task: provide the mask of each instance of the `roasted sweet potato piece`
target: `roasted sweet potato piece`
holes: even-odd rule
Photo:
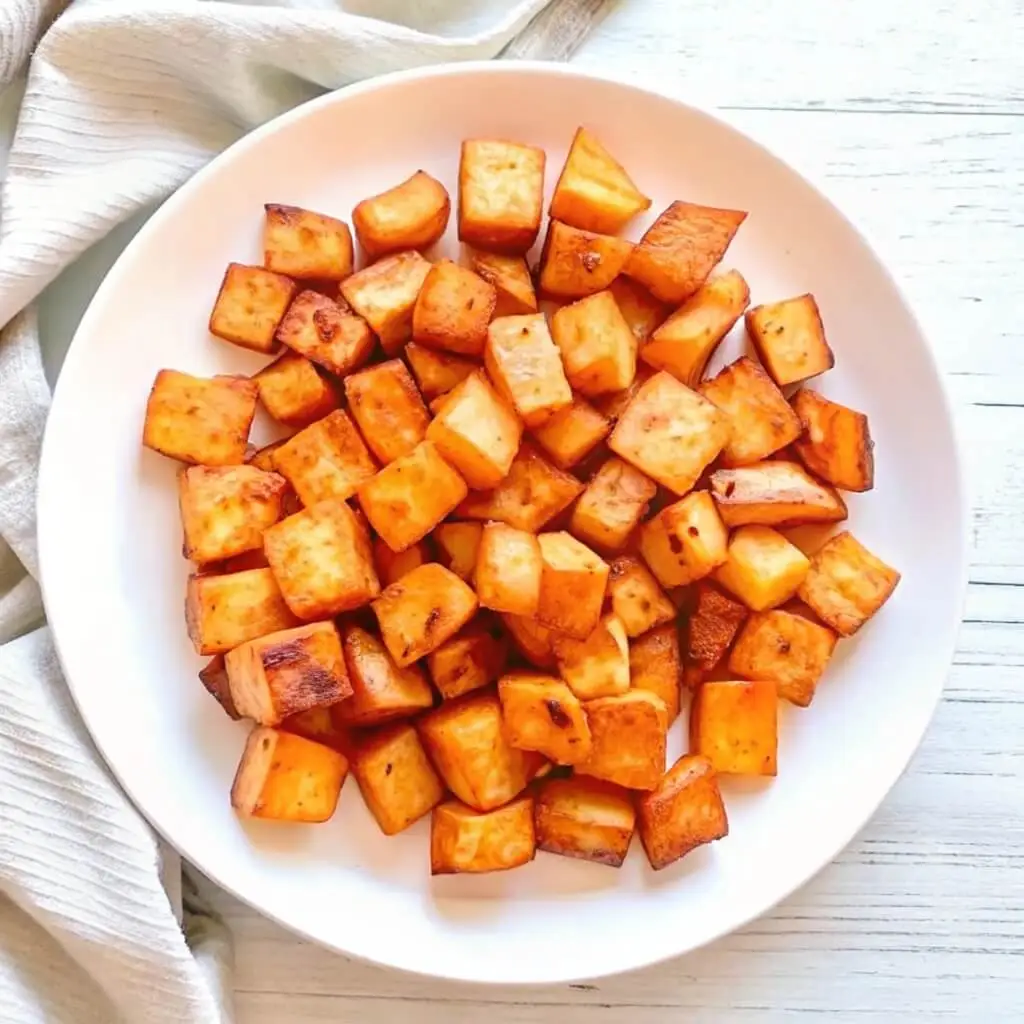
[[[363,200],[356,205],[352,213],[352,221],[358,241],[370,260],[405,250],[423,250],[437,242],[444,233],[449,220],[451,205],[448,193],[441,183],[422,170],[417,170],[412,176],[389,190]]]
[[[505,613],[532,618],[538,613],[543,566],[540,546],[535,536],[502,523],[495,522],[483,525],[475,570],[475,586],[482,607]]]
[[[541,587],[536,618],[543,624],[572,638],[586,640],[598,625],[610,567],[595,553],[566,532],[543,533],[538,536],[542,561]]]
[[[235,706],[231,696],[229,683],[223,655],[215,655],[197,675],[207,691],[217,702],[231,719],[237,720],[242,717]]]
[[[413,315],[413,336],[416,343],[468,356],[480,356],[483,351],[489,323],[493,314],[497,298],[495,288],[474,272],[449,260],[442,260],[430,268],[418,297]]]
[[[517,648],[524,658],[537,668],[553,671],[557,666],[553,648],[554,631],[533,619],[521,616],[502,614],[502,619]]]
[[[634,638],[661,624],[672,621],[676,616],[676,609],[645,565],[637,558],[631,555],[623,555],[612,561],[608,585],[608,595],[612,612],[621,622],[627,636]]]
[[[566,779],[556,778],[544,781],[535,796],[534,819],[538,848],[547,852],[619,867],[626,857],[635,827],[635,812],[632,794],[628,790],[610,783],[581,776]]]
[[[427,656],[427,666],[436,687],[444,699],[452,699],[495,682],[504,670],[508,657],[508,639],[496,621],[481,615],[469,623],[466,627]]]
[[[405,347],[404,354],[408,362],[420,391],[425,399],[432,400],[447,393],[465,378],[478,369],[478,364],[466,359],[444,352],[424,347],[410,341]]]
[[[670,307],[656,299],[650,292],[637,282],[628,277],[619,275],[608,287],[632,333],[642,353],[642,347],[667,318],[670,312]]]
[[[503,676],[498,683],[498,693],[502,708],[504,733],[513,747],[538,752],[556,764],[571,765],[586,759],[590,752],[591,742],[590,729],[581,702],[566,683],[556,678],[535,673],[516,672]]]
[[[732,644],[736,634],[748,615],[746,606],[725,594],[709,582],[703,581],[696,586],[694,608],[689,620],[688,637],[686,653],[687,663],[701,673],[708,672],[720,663]]]
[[[433,537],[439,551],[441,563],[461,578],[468,581],[472,580],[476,569],[483,525],[479,523],[443,522],[434,531]]]
[[[414,381],[404,363],[396,358],[368,368],[345,378],[344,387],[351,414],[372,452],[383,465],[412,451],[425,438],[430,417]]]
[[[341,286],[341,294],[355,312],[365,319],[379,338],[385,353],[392,356],[399,353],[412,334],[413,311],[422,288],[432,265],[416,251],[405,251],[388,256],[352,275]]]
[[[633,249],[635,243],[610,235],[584,231],[557,220],[551,220],[548,229],[540,259],[537,287],[543,296],[560,301],[581,299],[606,289],[621,272]]]
[[[641,526],[639,545],[642,556],[663,587],[670,588],[686,585],[708,575],[727,560],[728,533],[708,492],[695,491],[664,509]]]
[[[304,427],[324,417],[340,406],[339,396],[332,384],[324,378],[311,361],[295,352],[288,351],[253,377],[259,389],[260,400],[272,418],[287,426]]]
[[[579,640],[567,635],[557,634],[552,638],[552,645],[560,674],[578,698],[585,701],[625,693],[630,685],[628,639],[622,622],[615,614],[607,614],[585,639]]]
[[[626,693],[590,701],[585,705],[592,736],[592,749],[589,758],[575,767],[578,773],[612,782],[630,789],[650,790],[656,786],[664,770],[666,754],[667,709],[660,698],[644,690],[631,690]]]
[[[623,548],[635,528],[647,511],[649,504],[656,494],[656,484],[624,460],[613,457],[605,462],[593,477],[574,508],[569,527],[570,532],[586,543],[600,550],[617,551]]]
[[[834,365],[834,355],[827,341],[817,303],[811,294],[805,295],[775,303],[753,307],[747,311],[745,318],[747,330],[759,357],[772,378],[779,387],[801,382],[826,371]]]
[[[834,486],[847,491],[862,492],[872,489],[874,470],[873,446],[867,418],[864,414],[829,400],[815,392],[803,389],[792,398],[792,407],[800,420],[803,433],[792,445],[800,459],[812,472]]]
[[[274,352],[277,346],[275,332],[289,305],[296,290],[296,285],[290,278],[261,268],[234,263],[229,263],[209,319],[209,329],[212,334],[242,347],[265,353]]]
[[[278,204],[266,204],[263,241],[264,253],[264,265],[268,270],[294,278],[340,281],[351,274],[353,266],[353,248],[351,234],[347,224],[338,219],[293,206]]]
[[[656,627],[631,641],[629,649],[630,684],[632,689],[648,691],[659,697],[665,705],[670,725],[680,713],[683,670],[679,645],[679,633],[674,622]]]
[[[336,721],[335,710],[342,706],[347,700],[340,703],[315,707],[288,717],[281,721],[279,728],[285,731],[331,748],[348,757],[352,747],[352,738],[350,729]]]
[[[705,755],[717,773],[773,776],[777,774],[777,722],[778,696],[775,682],[768,680],[744,681],[709,681],[703,683],[696,692],[690,712],[690,753]]]
[[[455,873],[482,873],[507,870],[524,865],[534,858],[536,848],[533,819],[533,799],[525,797],[483,814],[456,800],[447,801],[434,809],[431,831],[431,875]]]
[[[561,354],[567,377],[573,388],[586,395],[598,395],[621,391],[630,385],[636,373],[636,340],[609,291],[601,291],[556,311],[551,322],[552,336]]]
[[[383,540],[377,538],[373,545],[374,563],[382,586],[387,586],[399,579],[413,569],[428,562],[434,561],[428,541],[420,541],[399,553],[394,553]]]
[[[296,296],[277,330],[276,338],[290,349],[302,355],[333,373],[343,376],[366,364],[374,349],[376,341],[368,323],[349,308],[314,290],[304,290]]]
[[[581,461],[597,447],[611,431],[612,424],[586,401],[577,396],[570,405],[556,413],[541,426],[534,429],[533,436],[560,468],[569,469]]]
[[[806,523],[831,523],[844,520],[848,513],[844,502],[835,489],[814,479],[799,463],[783,459],[774,459],[747,466],[716,470],[710,477],[711,491],[723,522],[730,527],[752,524],[776,526],[791,526]]]
[[[493,315],[497,318],[535,313],[538,307],[532,277],[528,266],[523,256],[512,256],[469,249],[469,265],[472,270],[495,288],[497,300]]]
[[[715,580],[742,600],[751,610],[762,611],[782,604],[795,594],[806,576],[811,563],[801,550],[773,528],[754,525],[741,527],[732,534],[729,542],[727,560],[715,573]]]

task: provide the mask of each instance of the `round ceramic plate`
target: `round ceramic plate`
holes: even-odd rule
[[[220,885],[294,930],[339,951],[424,974],[484,982],[551,982],[618,972],[691,950],[762,914],[829,862],[865,823],[904,769],[934,710],[951,657],[964,583],[966,516],[950,413],[928,345],[888,273],[859,234],[825,198],[775,156],[717,119],[665,97],[551,65],[492,64],[448,67],[386,77],[313,102],[247,136],[189,182],[150,220],[111,270],[81,323],[63,369],[46,435],[39,494],[43,578],[48,612],[73,695],[103,756],[141,811],[174,846]],[[877,447],[876,488],[850,498],[850,527],[867,546],[904,573],[893,599],[854,639],[842,642],[810,709],[781,709],[778,777],[770,782],[724,781],[731,834],[657,874],[648,869],[638,841],[621,870],[545,854],[506,875],[429,877],[427,821],[392,839],[380,834],[350,779],[331,823],[315,827],[240,822],[229,807],[228,792],[247,729],[223,715],[195,678],[202,661],[189,648],[182,611],[187,564],[181,559],[174,463],[140,447],[143,412],[154,374],[165,366],[199,374],[254,372],[264,361],[207,334],[207,318],[227,261],[259,262],[263,203],[283,201],[348,218],[354,204],[424,168],[455,192],[461,139],[505,136],[546,149],[549,193],[577,125],[589,125],[654,201],[650,217],[630,226],[636,239],[655,214],[676,198],[750,211],[726,257],[748,279],[755,304],[812,291],[821,309],[837,365],[814,386],[869,415]],[[717,365],[743,349],[736,331],[715,359]],[[683,749],[683,726],[672,730],[670,757]],[[456,253],[453,224],[443,249]]]

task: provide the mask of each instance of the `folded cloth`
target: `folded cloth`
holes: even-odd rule
[[[0,0],[0,124],[22,94],[5,169],[0,154],[0,780],[0,1021],[57,1024],[209,1024],[231,1020],[230,941],[222,925],[203,906],[176,858],[156,839],[108,774],[71,705],[43,619],[38,585],[34,510],[37,461],[50,396],[41,364],[34,301],[69,263],[127,218],[149,211],[212,157],[252,127],[321,92],[383,72],[447,61],[495,57],[505,48],[532,56],[565,56],[609,0],[79,0]]]

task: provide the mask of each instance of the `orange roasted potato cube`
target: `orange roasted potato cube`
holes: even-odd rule
[[[186,619],[188,634],[198,655],[223,654],[249,640],[296,625],[297,620],[286,604],[272,572],[267,567],[223,575],[193,575],[188,579],[186,598]]]
[[[343,376],[367,363],[376,345],[376,340],[367,322],[344,305],[316,291],[306,289],[296,296],[277,330],[276,338],[290,349],[335,374]]]
[[[209,331],[216,336],[245,348],[266,353],[275,351],[277,344],[275,333],[296,291],[296,284],[288,277],[262,268],[229,263],[209,319]]]
[[[373,528],[394,552],[400,552],[425,537],[467,496],[468,489],[464,480],[442,457],[431,441],[425,439],[410,453],[391,462],[373,477],[361,485],[358,491],[359,504]]]
[[[413,315],[413,337],[417,343],[467,356],[480,356],[483,351],[489,323],[493,314],[497,298],[495,288],[474,272],[449,260],[441,260],[430,269],[417,299]]]
[[[216,655],[199,671],[198,676],[206,690],[217,702],[231,719],[237,720],[242,717],[233,703],[223,655]]]
[[[352,273],[353,266],[353,249],[351,233],[347,224],[341,220],[293,206],[277,204],[265,204],[264,251],[264,266],[269,270],[298,279],[340,281]]]
[[[706,207],[676,200],[663,212],[645,233],[627,263],[624,272],[645,286],[661,301],[672,304],[682,303],[700,288],[721,259],[747,214],[741,211]]]
[[[539,542],[534,535],[499,522],[492,522],[483,526],[475,569],[475,587],[482,607],[519,616],[534,618],[538,610],[543,566]]]
[[[676,619],[676,608],[646,566],[637,558],[631,555],[624,555],[615,559],[611,564],[608,586],[608,594],[611,610],[620,621],[628,637],[635,638],[658,626]]]
[[[507,870],[521,866],[534,859],[536,847],[533,818],[533,800],[529,797],[524,797],[489,812],[479,812],[456,800],[450,800],[434,808],[431,827],[431,875],[455,873],[482,873]]]
[[[622,229],[629,220],[650,207],[651,200],[640,192],[625,170],[590,131],[581,126],[576,133],[554,191],[549,212],[550,217],[587,230],[612,234]]]
[[[245,461],[249,431],[255,414],[258,391],[256,383],[244,378],[228,376],[200,378],[172,370],[158,371],[147,402],[142,440],[144,446],[179,461],[210,466],[237,465]]]
[[[552,340],[544,313],[504,317],[491,321],[484,351],[484,361],[487,372],[497,389],[515,409],[528,429],[539,427],[559,411],[570,406],[573,396],[558,349]]]
[[[215,467],[191,466],[179,472],[179,503],[184,535],[183,555],[195,563],[210,563],[262,547],[263,531],[281,518],[287,481],[278,474],[265,472],[248,465]]]
[[[557,666],[553,648],[554,631],[535,620],[527,617],[503,614],[502,620],[518,650],[527,661],[537,668],[547,670],[554,670]]]
[[[556,764],[573,765],[587,758],[591,747],[590,729],[581,702],[566,683],[559,679],[530,672],[516,672],[503,676],[498,683],[498,693],[502,708],[504,733],[513,747],[537,752]]]
[[[434,695],[419,666],[398,667],[379,638],[353,623],[342,627],[342,648],[353,693],[349,698],[334,707],[335,720],[345,725],[361,727],[375,725],[397,718],[410,716],[434,705]]]
[[[522,256],[494,253],[469,249],[469,265],[472,270],[495,288],[497,301],[493,314],[495,318],[536,313],[538,306],[532,277],[526,261]]]
[[[430,417],[414,381],[404,363],[396,358],[368,368],[345,378],[344,388],[350,412],[372,453],[383,465],[412,451],[425,437]]]
[[[639,547],[642,556],[660,583],[668,588],[686,585],[708,575],[727,560],[728,532],[709,493],[705,491],[695,491],[664,509],[641,526]]]
[[[418,297],[432,265],[416,251],[404,251],[386,257],[358,271],[341,284],[341,294],[354,311],[366,321],[379,338],[385,353],[392,356],[399,353],[412,334],[413,313]]]
[[[264,725],[278,725],[283,719],[315,707],[331,705],[350,696],[353,690],[348,677],[339,636],[333,623],[328,621],[308,624],[269,634],[246,642],[226,653],[225,662],[233,703],[240,714]]]
[[[635,829],[635,812],[632,794],[621,787],[599,780],[577,775],[570,778],[554,778],[544,781],[536,793],[534,807],[534,821],[538,849],[558,855],[591,861],[619,868],[624,861]]]
[[[883,562],[862,545],[847,530],[829,539],[812,557],[809,570],[800,583],[798,595],[817,615],[820,619],[843,637],[851,636],[880,609],[892,594],[900,579],[900,573]]]
[[[302,430],[276,448],[272,457],[272,464],[289,482],[304,505],[309,506],[328,500],[344,501],[354,495],[361,484],[373,477],[377,468],[359,433],[346,413],[336,409],[327,416]]]
[[[279,728],[285,731],[327,746],[348,756],[352,746],[351,732],[342,724],[336,721],[335,709],[340,708],[340,704],[320,706],[289,716],[281,722]]]
[[[738,597],[753,611],[762,611],[782,604],[794,595],[807,575],[811,563],[801,550],[774,529],[765,526],[753,525],[740,527],[730,536],[727,561],[715,571],[715,580]]]
[[[664,771],[666,758],[667,709],[659,697],[645,690],[632,689],[623,694],[595,699],[584,704],[593,737],[590,757],[575,767],[578,773],[611,782],[629,789],[651,790],[656,786]]]
[[[612,424],[591,405],[577,396],[570,405],[556,413],[541,426],[533,430],[533,437],[551,457],[555,464],[564,469],[573,467],[593,451],[610,433]]]
[[[835,489],[814,479],[799,463],[784,459],[762,461],[754,465],[715,470],[710,477],[711,491],[723,522],[730,527],[752,524],[775,526],[791,526],[807,523],[834,523],[845,519],[848,513],[844,502]]]
[[[383,586],[389,585],[419,566],[434,560],[427,541],[421,541],[398,553],[393,552],[383,540],[377,538],[373,544],[374,560],[379,580]]]
[[[451,208],[448,192],[441,183],[422,170],[418,170],[405,181],[384,192],[360,201],[352,211],[352,221],[357,239],[370,260],[405,250],[424,250],[440,239],[447,227]]]
[[[656,485],[630,464],[613,456],[604,463],[590,481],[574,508],[569,526],[570,532],[584,542],[600,550],[616,551],[622,549],[645,514],[657,491]]]
[[[538,275],[538,288],[542,296],[559,301],[581,299],[607,289],[624,267],[634,247],[634,243],[614,236],[581,230],[556,220],[551,220],[541,254]]]
[[[725,594],[708,581],[703,581],[696,586],[694,608],[689,619],[686,655],[687,663],[702,674],[708,672],[719,664],[731,646],[739,629],[749,614],[745,605]]]
[[[586,640],[598,626],[610,568],[599,556],[565,531],[538,535],[542,564],[541,586],[536,618],[543,624],[572,638]]]
[[[481,615],[450,639],[431,652],[426,658],[428,669],[437,689],[445,699],[452,699],[495,682],[504,670],[509,654],[508,638],[497,622]]]
[[[689,387],[696,389],[700,383],[711,356],[742,314],[749,302],[749,290],[746,282],[738,271],[732,270],[720,275],[713,275],[665,321],[654,331],[639,352],[640,359],[654,369],[667,371]]]
[[[580,641],[569,636],[557,634],[552,638],[552,646],[561,676],[580,700],[589,701],[597,698],[625,693],[630,685],[628,639],[622,622],[615,614],[604,615],[588,637]]]
[[[838,638],[835,632],[803,615],[779,609],[752,614],[740,633],[729,659],[729,672],[744,678],[772,680],[776,683],[779,697],[799,706],[808,706],[813,698],[817,684],[831,656]]]
[[[732,428],[731,437],[720,455],[724,466],[743,466],[758,462],[796,440],[802,429],[799,418],[779,390],[764,371],[748,357],[741,357],[700,387],[700,393],[719,408],[729,418]]]
[[[619,276],[610,284],[609,289],[633,335],[641,352],[644,345],[670,314],[670,307],[658,300],[640,284],[626,276]]]
[[[633,689],[647,691],[659,697],[665,703],[669,724],[673,722],[680,712],[683,672],[679,644],[679,632],[673,622],[655,628],[631,641],[629,648],[630,685]]]
[[[476,568],[483,527],[482,523],[443,522],[434,531],[433,537],[441,556],[440,560],[445,566],[461,578],[468,581],[472,579]]]
[[[505,736],[499,699],[492,690],[472,693],[454,700],[446,701],[419,719],[419,731],[427,751],[451,792],[460,800],[479,811],[489,811],[509,802],[525,789],[542,760],[538,754],[513,747]]]
[[[707,758],[717,773],[728,774],[776,776],[777,772],[777,736],[778,694],[775,682],[770,680],[728,681],[709,680],[703,683],[696,692],[690,711],[690,752]]]
[[[459,383],[478,369],[478,365],[471,360],[409,342],[405,348],[404,353],[420,391],[425,399],[429,401],[446,394]]]
[[[751,308],[746,313],[745,319],[747,330],[756,351],[765,368],[779,387],[801,382],[827,371],[835,364],[834,355],[827,341],[818,306],[812,295],[806,294],[798,297]]]
[[[471,488],[482,490],[493,489],[506,477],[518,450],[522,434],[522,423],[509,405],[497,393],[481,372],[469,376],[447,394],[444,405],[427,428],[426,437],[432,441],[444,459],[454,467]]]
[[[680,757],[665,774],[654,789],[642,795],[637,803],[638,824],[641,841],[653,870],[660,870],[684,856],[697,847],[728,836],[728,822],[715,771],[709,759],[701,755],[689,754]]]
[[[404,667],[433,651],[462,628],[476,612],[478,603],[475,593],[463,580],[437,563],[429,563],[415,569],[385,589],[371,605],[379,623],[383,641],[397,664]]]
[[[381,592],[367,532],[350,507],[343,501],[329,500],[309,506],[265,531],[264,548],[268,561],[288,606],[298,618],[306,620],[322,619],[366,605]]]
[[[827,399],[813,391],[802,389],[792,398],[792,407],[799,418],[803,432],[793,446],[799,458],[812,472],[834,486],[847,491],[862,492],[872,489],[874,472],[873,446],[867,417],[861,413]]]
[[[396,723],[365,734],[355,744],[352,753],[351,768],[367,806],[385,835],[396,835],[424,816],[444,799],[444,786],[429,760],[414,726],[408,723]]]
[[[272,418],[287,426],[304,427],[324,417],[340,406],[339,396],[332,384],[324,378],[311,361],[295,352],[288,351],[253,377],[258,387],[260,400]]]
[[[567,377],[573,388],[586,395],[598,395],[623,390],[630,385],[636,373],[636,343],[633,335],[609,291],[600,292],[557,310],[552,318],[551,327],[552,336],[561,354]]]
[[[717,456],[729,440],[731,429],[727,418],[712,404],[665,372],[658,372],[641,386],[620,416],[608,443],[611,450],[654,480],[680,496],[692,489],[704,470]]]
[[[545,152],[536,147],[507,140],[463,140],[459,172],[458,236],[461,241],[480,248],[508,254],[524,254],[533,245],[539,230],[542,212]]]
[[[249,735],[231,790],[231,805],[240,817],[310,823],[329,821],[335,810],[349,768],[345,756],[332,748],[285,731],[257,725]]]

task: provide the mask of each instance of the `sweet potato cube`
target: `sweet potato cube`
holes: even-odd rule
[[[661,301],[672,304],[680,304],[700,288],[721,259],[747,214],[741,211],[708,207],[677,201],[671,204],[645,233],[627,263],[624,272],[644,285]]]
[[[628,640],[622,621],[615,615],[610,614],[603,617],[586,639],[578,640],[569,636],[556,634],[552,639],[552,645],[561,676],[580,700],[590,701],[596,698],[625,693],[630,685]]]
[[[663,587],[671,588],[688,584],[706,576],[727,560],[728,532],[708,491],[695,491],[666,508],[640,527],[640,553]]]
[[[732,534],[729,542],[727,560],[715,573],[715,580],[738,597],[753,611],[762,611],[782,604],[794,595],[807,575],[811,563],[801,550],[772,528],[754,525],[741,527]]]
[[[626,389],[633,380],[636,369],[636,344],[632,333],[609,291],[602,291],[556,311],[551,322],[552,336],[561,354],[567,377],[573,388],[586,395],[599,395]]]
[[[590,131],[580,126],[576,133],[554,191],[549,212],[551,217],[587,230],[612,234],[622,229],[631,218],[650,207],[652,201],[640,192],[625,170]]]
[[[708,680],[696,692],[690,712],[690,752],[707,758],[716,772],[726,774],[773,776],[777,774],[777,732],[778,694],[775,682],[770,680],[738,681],[714,681]]]
[[[524,658],[537,668],[547,670],[554,670],[557,666],[553,648],[554,631],[531,618],[507,614],[502,614],[502,620],[509,632],[515,645]]]
[[[487,335],[487,331],[497,300],[495,288],[474,272],[449,260],[442,260],[431,268],[425,279],[414,309],[412,330],[415,341],[426,346],[469,356],[478,356],[482,354]]]
[[[410,341],[406,346],[404,352],[421,393],[426,400],[432,400],[448,393],[459,383],[478,369],[478,365],[470,360],[419,345]]]
[[[352,273],[353,266],[353,249],[351,233],[347,224],[341,220],[293,206],[277,204],[265,204],[264,249],[264,265],[268,270],[295,278],[340,281]]]
[[[676,608],[646,566],[633,555],[624,555],[615,559],[611,564],[608,586],[608,595],[612,612],[620,620],[627,636],[631,638],[638,637],[654,627],[675,620]]]
[[[328,621],[308,624],[269,634],[246,642],[228,652],[225,662],[233,703],[240,714],[264,725],[278,725],[283,719],[315,707],[331,705],[350,696],[353,690],[348,677],[339,636],[333,623]]]
[[[664,770],[666,755],[667,710],[660,698],[646,690],[631,690],[623,694],[596,699],[585,704],[592,737],[591,755],[575,768],[578,773],[611,782],[629,789],[649,790],[656,786]]]
[[[641,351],[645,343],[669,316],[670,307],[656,299],[650,292],[637,282],[626,276],[619,276],[609,285],[609,289],[622,315],[632,332]]]
[[[742,314],[749,302],[749,290],[746,282],[738,271],[731,270],[723,274],[712,276],[666,320],[655,330],[640,351],[640,359],[654,369],[667,371],[689,387],[696,389],[700,383],[711,356]]]
[[[495,318],[536,313],[538,306],[531,274],[525,259],[521,256],[487,252],[470,249],[469,254],[469,265],[472,270],[495,288],[497,301],[493,314]]]
[[[652,868],[660,870],[679,859],[694,849],[728,835],[728,822],[715,771],[709,759],[700,755],[691,754],[680,757],[665,774],[653,790],[640,796],[637,805],[640,838]]]
[[[329,820],[334,813],[349,765],[343,754],[331,748],[279,729],[257,726],[249,735],[231,790],[231,804],[240,817],[296,822],[317,823]]]
[[[413,569],[433,560],[427,541],[420,541],[399,553],[394,553],[382,539],[378,538],[373,543],[374,560],[379,580],[384,587],[401,578]]]
[[[711,491],[723,522],[730,527],[752,524],[776,526],[791,526],[806,523],[831,523],[843,520],[848,516],[846,505],[835,489],[814,479],[799,463],[783,459],[774,459],[747,466],[716,470],[710,477]]]
[[[444,787],[429,760],[414,726],[407,723],[396,723],[364,734],[353,747],[351,767],[367,806],[385,835],[396,835],[424,816],[444,799]]]
[[[847,491],[862,492],[872,489],[874,470],[873,446],[867,418],[864,414],[829,400],[815,392],[803,389],[792,398],[792,407],[800,420],[803,433],[795,442],[793,446],[801,461],[815,474],[834,486]]]
[[[556,413],[541,426],[534,429],[533,434],[536,440],[558,466],[564,469],[573,467],[591,453],[610,432],[612,427],[611,423],[586,401],[577,397],[570,405]]]
[[[541,587],[536,618],[543,624],[572,638],[586,640],[598,626],[610,567],[595,553],[566,532],[543,533],[538,536],[542,561]]]
[[[719,664],[731,646],[740,627],[749,615],[745,605],[725,594],[710,582],[703,581],[696,586],[694,608],[689,620],[688,638],[686,653],[687,663],[700,672],[708,672]]]
[[[382,638],[391,655],[400,667],[408,665],[434,650],[460,630],[478,609],[477,597],[469,586],[457,576],[437,563],[429,563],[414,570],[385,589],[371,605],[380,625]]]
[[[747,311],[745,319],[747,330],[761,361],[772,378],[779,387],[801,382],[824,372],[834,365],[834,355],[827,341],[818,306],[812,294],[805,295],[775,303],[753,307]]]
[[[296,625],[297,620],[287,607],[271,569],[264,568],[223,575],[193,575],[188,579],[186,598],[186,619],[188,634],[198,655],[223,654],[249,640]]]
[[[508,254],[523,254],[533,245],[539,230],[542,212],[545,152],[537,147],[501,140],[465,140],[462,144],[459,174],[458,236],[460,241],[485,249]]]
[[[445,699],[452,699],[495,682],[504,670],[508,657],[508,639],[496,621],[480,616],[428,655],[426,661],[431,676],[438,690]]]
[[[405,250],[423,250],[437,242],[444,233],[449,220],[451,205],[448,193],[441,183],[422,170],[418,170],[408,179],[384,192],[360,201],[352,211],[352,220],[357,239],[370,260]]]
[[[659,697],[665,703],[669,724],[673,722],[680,712],[683,671],[679,645],[679,633],[674,623],[657,626],[631,642],[629,649],[630,684],[633,689],[647,691]]]
[[[393,357],[399,353],[412,334],[413,314],[417,299],[432,265],[416,251],[405,251],[388,256],[352,275],[341,286],[342,296],[357,314],[366,320],[378,337],[385,352]]]
[[[533,535],[503,523],[493,522],[483,526],[475,569],[475,586],[482,607],[531,618],[538,613],[543,564],[538,539]]]
[[[339,397],[334,387],[320,373],[311,361],[297,353],[288,351],[253,377],[258,387],[260,400],[272,418],[287,426],[304,427],[324,417],[340,406]]]
[[[347,700],[337,704],[314,707],[286,718],[280,724],[279,728],[285,731],[331,748],[347,756],[351,752],[352,744],[351,732],[343,725],[336,721],[335,711]]]
[[[595,779],[577,775],[567,779],[557,778],[544,781],[535,796],[534,821],[538,848],[547,852],[617,867],[624,862],[635,829],[635,812],[632,794],[621,787]]]
[[[360,487],[358,493],[359,503],[372,527],[394,552],[399,552],[426,537],[469,493],[465,481],[441,456],[431,441],[425,439],[411,453],[393,461]]]
[[[366,364],[374,349],[376,341],[368,323],[349,308],[314,290],[305,290],[296,296],[278,328],[276,338],[290,349],[339,376],[343,376]]]
[[[506,477],[518,450],[522,434],[522,424],[515,412],[495,391],[481,372],[468,377],[447,394],[444,406],[429,425],[426,434],[447,462],[455,468],[472,489],[493,489]]]
[[[460,523],[446,522],[440,524],[436,529],[433,536],[439,550],[441,562],[449,569],[464,580],[472,580],[476,568],[483,527],[481,523]]]
[[[796,440],[802,429],[799,418],[776,386],[758,365],[742,356],[700,387],[700,393],[719,408],[729,418],[732,428],[731,437],[720,455],[724,466],[743,466],[758,462]]]
[[[543,296],[558,300],[581,299],[606,289],[621,272],[633,249],[634,243],[614,236],[581,230],[556,220],[551,219],[540,258],[538,288]]]
[[[803,615],[778,609],[752,614],[737,639],[729,660],[729,672],[744,678],[770,680],[776,683],[779,697],[799,706],[808,706],[813,698],[817,684],[831,656],[838,638],[835,632]]]
[[[366,605],[381,592],[367,532],[350,507],[342,501],[328,500],[310,506],[265,531],[263,548],[287,605],[298,618],[306,620],[324,619]]]
[[[533,799],[524,797],[483,814],[456,800],[447,801],[434,809],[431,827],[431,875],[454,873],[482,873],[507,870],[521,866],[533,860],[536,848],[533,819]]]
[[[342,648],[353,692],[351,697],[335,706],[334,712],[337,722],[353,726],[369,726],[412,715],[433,705],[434,695],[419,666],[398,667],[379,638],[358,626],[349,624],[342,628]]]
[[[808,572],[799,585],[799,597],[825,622],[844,638],[853,635],[889,598],[900,580],[900,574],[875,556],[847,531],[833,537],[813,555]]]
[[[502,708],[504,732],[512,747],[539,752],[555,764],[574,765],[589,756],[591,745],[590,729],[581,702],[566,683],[556,678],[533,673],[518,672],[503,676],[498,683],[498,693]]]
[[[490,323],[484,353],[485,367],[496,388],[514,408],[528,429],[538,427],[572,402],[572,392],[564,370],[559,352],[552,339],[543,312],[534,314],[498,318]]]
[[[183,462],[211,466],[238,465],[244,461],[249,432],[255,412],[258,390],[255,383],[245,378],[226,376],[200,378],[172,370],[160,370],[156,376],[147,402],[142,441],[146,447]]]
[[[569,525],[570,532],[584,542],[600,550],[617,551],[624,547],[633,531],[644,515],[657,490],[653,482],[628,463],[614,456],[606,461],[592,478],[575,506]]]
[[[712,462],[729,440],[731,428],[726,417],[712,404],[665,372],[656,374],[640,387],[620,417],[608,443],[611,450],[653,479],[678,495],[683,495],[692,489],[706,466]]]
[[[465,803],[479,811],[489,811],[511,801],[524,790],[542,759],[538,754],[513,748],[504,735],[500,702],[494,691],[483,691],[445,702],[419,719],[420,734],[429,755],[452,793]]]
[[[413,379],[404,363],[396,358],[368,368],[345,378],[344,389],[351,414],[374,456],[384,465],[409,453],[424,439],[430,420],[430,416]]]
[[[296,284],[289,277],[260,268],[230,262],[226,271],[209,320],[209,331],[216,336],[245,348],[266,353],[275,351],[277,344],[275,333],[296,291]]]
[[[235,706],[231,696],[229,683],[223,655],[215,655],[197,675],[207,691],[217,702],[231,719],[237,720],[242,717]]]

